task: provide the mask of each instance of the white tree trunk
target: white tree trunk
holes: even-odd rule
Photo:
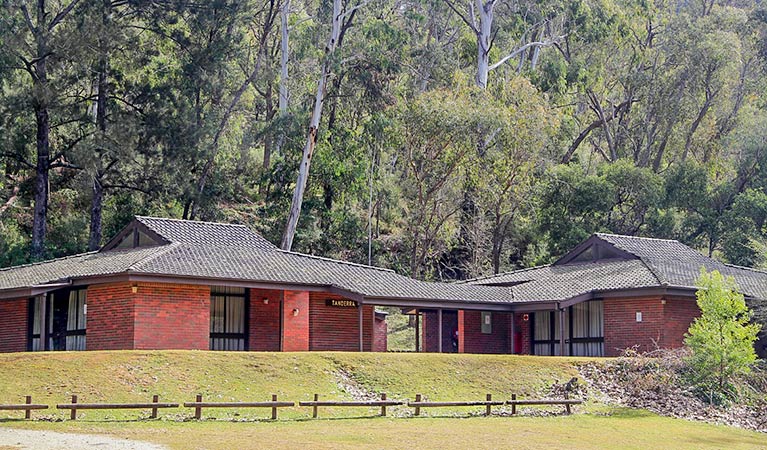
[[[308,178],[311,161],[316,143],[326,91],[327,82],[330,75],[333,55],[337,47],[341,32],[341,28],[345,15],[342,11],[341,0],[333,0],[333,14],[331,34],[325,49],[325,55],[317,88],[315,100],[301,162],[287,223],[280,246],[284,250],[291,250],[301,210],[303,197]]]
[[[289,51],[289,32],[288,25],[291,1],[289,0],[284,0],[281,10],[281,65],[279,89],[279,107],[280,115],[283,116],[287,113],[289,97],[288,86],[289,75],[288,71]]]
[[[479,23],[476,29],[477,39],[477,53],[478,51],[476,83],[480,88],[487,89],[488,78],[490,67],[489,59],[490,43],[492,36],[491,32],[493,20],[493,11],[496,0],[490,0],[485,3],[481,0],[476,0],[476,7],[479,17]]]

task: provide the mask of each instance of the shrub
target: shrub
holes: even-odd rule
[[[735,377],[749,373],[756,360],[754,344],[761,325],[750,323],[751,313],[746,304],[743,295],[739,293],[733,277],[725,277],[717,271],[709,273],[702,269],[698,281],[697,302],[702,314],[691,325],[685,338],[685,343],[691,350],[689,361],[692,368],[695,385],[710,403],[718,403],[736,397],[737,393],[733,383]]]

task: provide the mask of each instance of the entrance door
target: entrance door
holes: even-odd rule
[[[210,350],[217,350],[242,351],[248,350],[248,311],[247,290],[243,288],[223,287],[211,287],[210,336]]]
[[[86,350],[86,289],[67,289],[50,293],[44,298],[39,297],[31,300],[30,305],[30,322],[29,349],[33,351],[61,351]],[[43,334],[45,334],[45,342],[43,342]]]
[[[566,309],[564,326],[565,344],[564,354],[576,356],[604,356],[604,348],[603,303],[600,299],[577,304]],[[532,335],[533,355],[560,355],[560,314],[555,311],[533,313],[532,328]]]

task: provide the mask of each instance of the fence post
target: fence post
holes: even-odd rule
[[[27,409],[25,412],[25,419],[30,419],[31,417],[31,409]],[[30,395],[26,396],[26,404],[29,405],[32,403],[32,396],[28,396]]]
[[[513,402],[515,402],[517,398],[516,394],[512,394],[511,398],[513,403],[512,404],[512,408],[511,413],[512,415],[516,414],[516,403]]]
[[[313,418],[317,418],[318,416],[318,407],[315,403],[315,405],[313,405]],[[319,395],[315,393],[314,396],[314,402],[317,402],[319,397]]]
[[[278,416],[277,415],[277,408],[276,406],[272,406],[272,420],[276,420]],[[273,402],[277,402],[278,396],[275,394],[272,395],[272,400]]]
[[[382,405],[381,408],[381,416],[384,417],[385,417],[387,413],[386,410],[386,405]],[[382,401],[386,401],[387,399],[387,394],[385,393],[381,393],[381,399]]]
[[[421,394],[416,394],[415,401],[416,403],[421,402],[422,397]],[[414,415],[417,416],[421,415],[420,414],[420,406],[416,406],[415,409]]]
[[[568,403],[565,404],[566,410],[566,414],[569,415],[571,414],[571,405]],[[569,399],[569,395],[568,392],[565,392],[564,395],[564,399],[567,400]]]
[[[486,406],[485,416],[490,416],[491,414],[491,406],[492,405],[488,404]],[[492,400],[492,394],[488,394],[490,393],[486,394],[486,399],[488,402]]]
[[[73,405],[73,407],[71,410],[70,417],[71,420],[76,420],[77,415],[76,413],[77,411],[75,406],[74,406],[77,402],[78,398],[77,399],[77,395],[72,395],[72,399],[71,401]]]
[[[195,407],[195,419],[199,420],[200,418],[201,420],[202,412],[202,407],[198,405],[198,406]],[[201,403],[203,398],[201,394],[196,395],[196,401],[197,403]]]
[[[152,412],[150,418],[155,419],[157,418],[158,410],[156,407],[154,408],[152,408]],[[154,396],[153,394],[153,398],[152,402],[154,403],[158,403],[159,399],[159,396],[155,394]]]

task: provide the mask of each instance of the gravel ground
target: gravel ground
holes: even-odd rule
[[[23,430],[0,427],[0,449],[64,450],[93,448],[115,450],[162,450],[166,447],[144,442],[95,435],[62,433],[49,431],[43,431]]]

